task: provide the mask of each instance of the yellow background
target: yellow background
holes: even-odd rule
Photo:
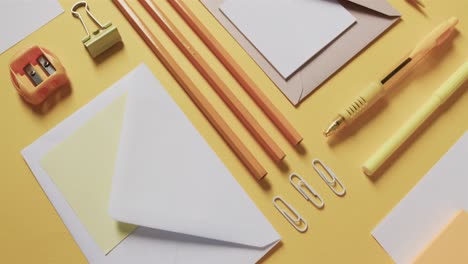
[[[304,152],[296,152],[279,133],[228,73],[170,7],[164,2],[165,8],[174,22],[187,36],[277,141],[287,154],[286,165],[279,167],[271,161],[203,79],[151,19],[135,0],[130,3],[177,58],[183,67],[210,99],[254,153],[269,172],[265,181],[259,183],[254,180],[190,100],[110,1],[98,0],[88,2],[98,19],[111,21],[118,26],[125,46],[113,50],[112,55],[93,61],[81,43],[84,32],[80,23],[68,12],[75,0],[59,0],[66,12],[0,56],[0,121],[2,128],[0,143],[0,173],[1,177],[0,198],[2,232],[0,236],[0,263],[63,263],[84,264],[86,260],[20,155],[20,151],[142,62],[146,63],[165,87],[176,87],[168,91],[182,107],[192,121],[283,238],[281,245],[264,259],[264,264],[296,263],[392,263],[390,259],[369,233],[379,222],[468,128],[468,106],[467,83],[453,98],[404,148],[390,166],[375,180],[371,180],[361,173],[360,165],[402,124],[461,63],[468,59],[468,0],[421,0],[425,5],[425,16],[403,0],[390,1],[402,14],[402,20],[302,103],[296,110],[261,70],[197,0],[189,1],[191,8],[234,55],[272,100],[304,136]],[[387,103],[381,104],[343,138],[335,142],[326,142],[321,133],[334,114],[365,86],[387,72],[427,33],[436,25],[451,16],[458,16],[461,20],[458,34],[449,45],[445,45],[432,54],[409,77],[387,96]],[[65,65],[72,83],[73,93],[45,115],[35,113],[19,98],[10,81],[8,71],[9,59],[20,49],[32,44],[39,44],[53,51]],[[270,201],[276,195],[281,195],[297,209],[309,223],[309,231],[304,234],[297,233],[276,210]],[[344,198],[337,198],[313,171],[310,163],[313,158],[319,158],[332,168],[349,190]],[[290,172],[298,172],[322,195],[326,204],[324,210],[319,211],[305,201],[287,181]]]

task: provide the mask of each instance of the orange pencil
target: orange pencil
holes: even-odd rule
[[[152,17],[166,33],[176,45],[184,54],[200,73],[236,116],[273,160],[277,162],[281,161],[286,155],[265,130],[255,119],[246,108],[232,92],[229,88],[204,58],[197,53],[191,44],[173,24],[155,3],[148,0],[139,0],[139,1],[149,13]]]
[[[228,52],[208,29],[196,16],[188,7],[184,1],[178,0],[169,0],[169,2],[173,7],[212,52],[244,89],[281,132],[292,145],[297,145],[304,139],[291,124],[272,103]]]
[[[168,51],[156,38],[127,3],[125,0],[113,0],[113,2],[134,28],[175,79],[181,86],[195,104],[205,116],[234,152],[251,173],[258,179],[262,179],[267,173],[266,171],[236,135],[233,131],[219,114],[213,107],[206,98],[191,80],[189,76],[185,73]]]

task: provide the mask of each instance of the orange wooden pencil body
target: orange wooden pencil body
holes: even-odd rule
[[[255,119],[246,108],[232,92],[229,88],[204,58],[197,53],[190,43],[172,23],[156,4],[150,0],[139,0],[139,1],[159,25],[184,54],[221,98],[252,135],[267,153],[275,162],[279,162],[285,157],[285,153],[281,149],[269,135],[265,130]]]
[[[181,86],[195,104],[205,116],[247,168],[257,179],[261,179],[268,173],[235,134],[229,126],[208,101],[205,97],[191,80],[189,76],[185,73],[172,56],[156,38],[138,16],[126,2],[125,0],[113,0],[114,3],[150,48]]]
[[[184,1],[180,0],[168,0],[169,2],[180,15],[205,44],[220,61],[244,89],[262,110],[270,119],[290,143],[290,144],[295,145],[299,144],[304,139],[291,124],[272,103],[228,52],[208,29],[196,16],[188,7]]]

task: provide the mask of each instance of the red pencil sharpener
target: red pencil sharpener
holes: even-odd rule
[[[59,60],[53,53],[46,49],[38,46],[33,46],[16,54],[12,59],[10,66],[10,73],[12,81],[16,89],[25,101],[35,106],[42,104],[49,96],[53,94],[61,88],[69,85],[69,79],[63,66]]]

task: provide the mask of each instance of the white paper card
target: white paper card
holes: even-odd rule
[[[286,80],[305,63],[342,33],[357,20],[336,0],[226,0],[219,8]]]
[[[57,0],[0,0],[0,54],[2,53],[53,19],[64,11]]]
[[[141,65],[124,77],[44,135],[22,151],[22,155],[39,183],[90,264],[126,264],[130,263],[147,264],[160,263],[183,264],[215,264],[219,263],[230,264],[254,263],[271,250],[278,241],[264,247],[251,247],[243,245],[223,242],[217,240],[195,237],[190,235],[139,227],[118,245],[107,255],[103,252],[55,184],[41,165],[40,161],[48,152],[69,137],[78,129],[100,112],[109,107],[129,91],[137,87],[144,87],[148,89],[163,89],[159,82],[145,65]],[[109,127],[107,133],[115,133],[115,128]],[[264,223],[266,220],[262,214],[262,219],[252,219]],[[110,158],[103,155],[102,159]],[[99,144],[96,148],[104,147]]]
[[[468,131],[444,156],[415,187],[411,191],[372,232],[373,236],[393,259],[398,264],[410,264],[422,252],[447,224],[459,210],[468,210]]]

